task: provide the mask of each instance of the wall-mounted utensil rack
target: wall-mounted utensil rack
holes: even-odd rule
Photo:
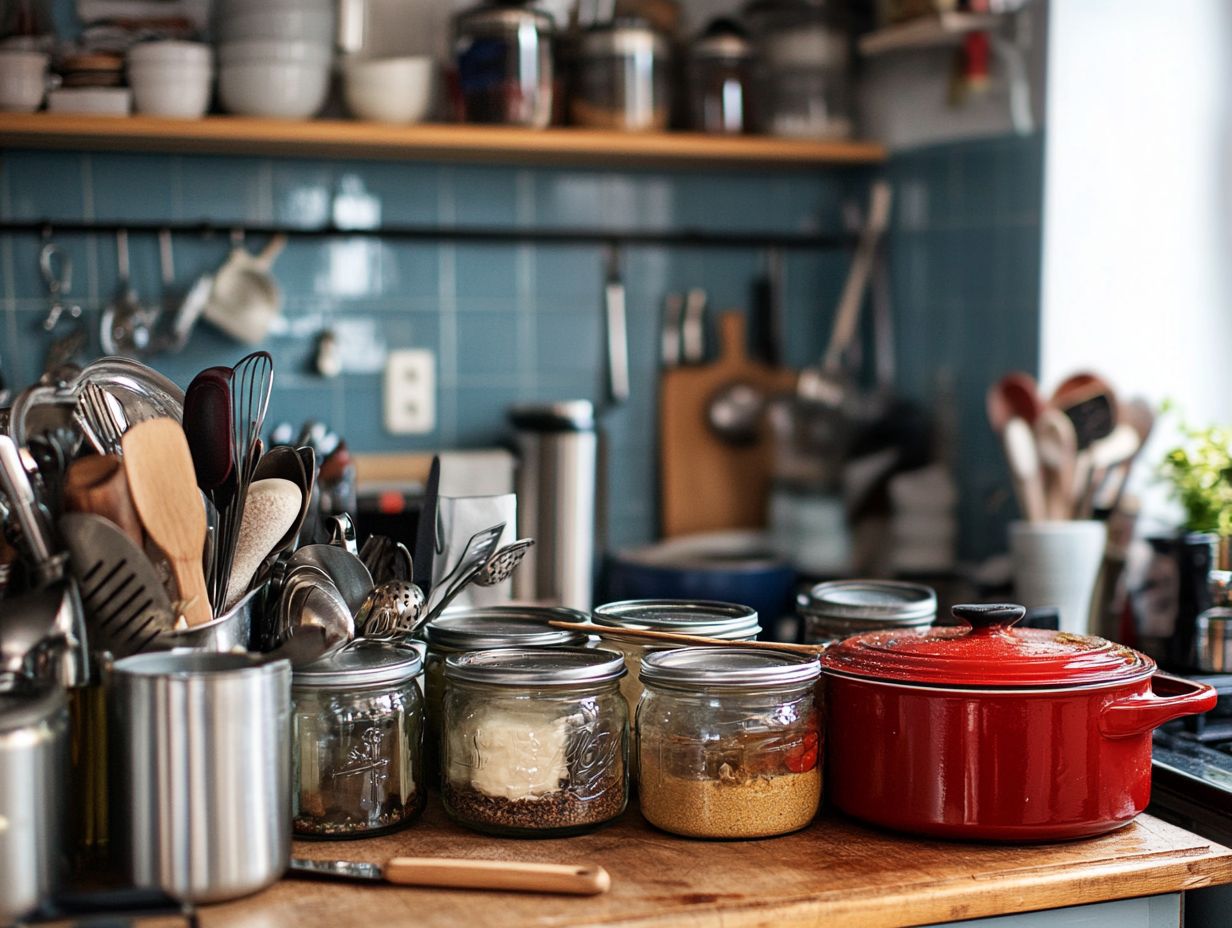
[[[350,238],[359,237],[440,242],[532,244],[575,246],[725,248],[804,250],[833,250],[853,247],[855,239],[849,235],[800,233],[790,234],[748,231],[725,231],[475,226],[398,225],[360,228],[340,227],[335,225],[307,227],[290,225],[128,221],[26,221],[0,220],[0,234],[31,234],[47,237],[66,235],[113,235],[122,231],[136,235],[166,232],[179,236],[228,238],[236,231],[255,236],[283,235],[295,239]]]

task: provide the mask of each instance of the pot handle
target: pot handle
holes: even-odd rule
[[[1099,726],[1101,734],[1111,739],[1142,735],[1177,717],[1207,712],[1216,705],[1217,695],[1214,687],[1157,672],[1151,679],[1151,689],[1145,693],[1131,695],[1114,700],[1105,706],[1100,715]]]

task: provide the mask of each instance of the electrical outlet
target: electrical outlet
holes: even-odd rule
[[[435,358],[430,350],[417,349],[392,351],[387,356],[384,374],[384,422],[386,430],[393,434],[425,434],[435,430]]]

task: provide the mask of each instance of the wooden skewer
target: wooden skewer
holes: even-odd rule
[[[548,624],[553,627],[590,633],[609,638],[624,638],[653,640],[692,646],[719,646],[770,650],[800,654],[816,658],[824,652],[826,646],[772,642],[750,641],[739,641],[652,630],[611,627],[588,623],[580,623],[552,620]]]

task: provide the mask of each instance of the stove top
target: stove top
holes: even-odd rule
[[[1201,676],[1188,675],[1189,679],[1213,685],[1220,696],[1216,707],[1206,715],[1185,717],[1166,724],[1155,732],[1154,739],[1151,813],[1225,845],[1232,843],[1232,673]]]

